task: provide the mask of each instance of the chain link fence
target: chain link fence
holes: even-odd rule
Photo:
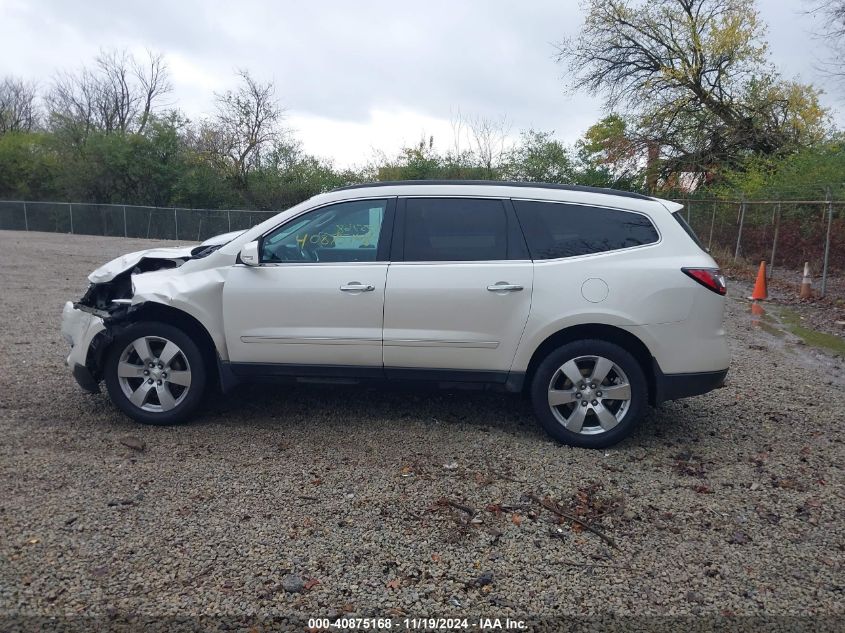
[[[799,270],[808,261],[814,272],[822,275],[822,294],[830,271],[845,269],[845,203],[829,200],[708,200],[691,198],[675,200],[685,206],[683,213],[705,246],[719,255],[757,262],[765,260],[770,266]],[[222,210],[152,207],[127,205],[56,202],[0,201],[0,229],[56,232],[78,234],[200,241],[225,232],[248,228],[272,216],[274,211]]]
[[[192,241],[202,241],[210,237],[226,232],[250,228],[277,213],[271,211],[225,210],[152,207],[129,205],[18,201],[0,201],[0,230],[18,230],[55,232],[77,234]]]
[[[736,260],[744,259],[755,263],[766,260],[770,274],[774,268],[802,269],[805,262],[809,263],[814,274],[821,276],[821,295],[825,294],[829,274],[845,269],[845,203],[831,200],[730,200],[675,199],[686,207],[682,212],[705,246],[712,251]]]

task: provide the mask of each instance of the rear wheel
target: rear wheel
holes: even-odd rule
[[[544,429],[555,439],[569,445],[591,448],[603,448],[615,444],[631,433],[644,414],[647,397],[647,385],[644,373],[637,360],[622,347],[606,341],[590,339],[568,343],[549,354],[537,368],[531,386],[531,394],[534,411]]]
[[[147,424],[165,425],[184,421],[194,412],[200,403],[205,390],[207,373],[201,352],[192,339],[180,329],[166,324],[154,322],[139,322],[130,326],[114,339],[106,361],[104,378],[110,397],[116,406],[137,421]]]

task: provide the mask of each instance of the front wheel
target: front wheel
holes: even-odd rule
[[[200,403],[205,390],[207,374],[202,354],[192,339],[180,329],[163,323],[153,322],[140,322],[131,325],[115,338],[106,360],[104,378],[110,398],[122,411],[137,421],[145,424],[166,425],[184,421],[194,412]]]
[[[568,343],[549,354],[537,368],[531,386],[531,398],[535,413],[544,429],[556,440],[569,445],[590,448],[603,448],[615,444],[631,433],[644,414],[648,391],[645,375],[637,360],[628,351],[617,345],[606,341],[590,339]]]

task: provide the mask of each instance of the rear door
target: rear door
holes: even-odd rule
[[[385,294],[384,335],[384,364],[388,377],[451,378],[450,373],[456,372],[454,379],[505,380],[529,314],[533,281],[533,266],[509,203],[500,199],[421,197],[399,199],[396,234]]]

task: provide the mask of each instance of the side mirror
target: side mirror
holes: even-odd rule
[[[248,266],[259,266],[258,241],[252,241],[242,246],[239,256],[240,263],[242,263]]]

